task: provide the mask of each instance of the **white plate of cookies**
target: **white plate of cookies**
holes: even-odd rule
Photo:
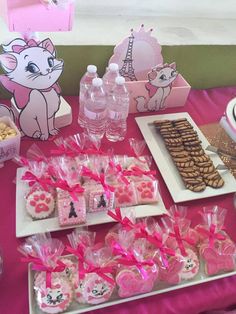
[[[170,192],[173,199],[176,203],[198,199],[206,198],[236,192],[236,181],[232,174],[226,169],[218,170],[223,163],[219,156],[215,153],[205,150],[210,144],[187,112],[170,114],[145,116],[136,118],[136,121],[149,148],[155,161]]]

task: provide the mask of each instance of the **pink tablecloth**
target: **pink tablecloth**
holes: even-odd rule
[[[1,186],[0,193],[1,200],[0,207],[1,211],[0,228],[0,245],[4,259],[4,272],[2,278],[0,278],[0,314],[28,314],[27,266],[20,262],[20,255],[17,251],[17,247],[23,240],[15,238],[15,187],[14,180],[16,173],[16,165],[10,161],[0,170]],[[236,304],[236,276],[231,277],[183,289],[123,304],[108,308],[90,312],[92,314],[105,313],[109,311],[110,314],[126,314],[137,313],[148,314],[152,313],[165,314],[196,314],[207,310],[224,308],[231,305]],[[185,111],[189,112],[198,125],[219,121],[219,120],[225,109],[227,103],[236,93],[236,88],[220,88],[202,91],[192,90],[186,105],[187,106],[173,109],[167,109],[161,113],[181,112]],[[217,204],[228,209],[228,215],[226,221],[226,227],[231,237],[236,241],[236,211],[233,207],[233,194],[222,196],[207,199],[184,203],[189,207],[188,214],[195,226],[199,220],[198,209],[203,206]],[[65,97],[73,109],[73,124],[61,130],[61,135],[65,136],[79,132],[80,130],[77,123],[78,106],[76,97]],[[161,176],[158,174],[161,192],[165,205],[168,208],[174,203]],[[134,120],[134,115],[130,115],[128,122],[128,137],[141,138],[141,134]],[[116,153],[130,153],[130,152],[127,138],[123,144],[115,143],[113,146]],[[112,225],[108,224],[90,228],[97,231],[101,240],[104,234]],[[52,142],[37,142],[41,149],[47,154],[49,154],[49,149],[54,146]],[[34,141],[27,139],[22,139],[21,152],[24,155],[27,149]],[[60,231],[53,235],[65,241],[66,235],[69,231]],[[112,144],[104,140],[103,149],[107,148]]]

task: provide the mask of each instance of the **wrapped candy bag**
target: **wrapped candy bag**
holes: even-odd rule
[[[106,177],[104,173],[100,173],[94,169],[93,170],[93,171],[86,167],[82,167],[82,173],[81,171],[82,176],[86,177],[91,180],[96,183],[94,183],[87,186],[86,187],[88,198],[88,212],[94,212],[108,210],[114,207],[114,187],[110,185],[106,182]]]
[[[118,268],[116,276],[116,282],[118,286],[118,295],[121,297],[127,297],[132,296],[138,294],[150,292],[153,288],[158,274],[156,265],[152,259],[147,257],[149,252],[146,249],[146,241],[138,242],[133,246],[134,243],[129,246],[128,241],[126,234],[125,235],[127,243],[122,245],[118,242],[113,242],[112,246],[113,248],[113,253],[116,257],[115,259],[118,264]],[[121,240],[120,236],[118,240]]]
[[[75,155],[74,151],[69,148],[71,147],[68,147],[67,143],[64,139],[63,137],[59,137],[55,139],[54,142],[57,147],[56,149],[52,149],[51,152],[52,155],[55,156],[67,156],[74,157]]]
[[[65,275],[65,264],[61,262],[60,257],[64,249],[62,242],[56,239],[52,239],[49,235],[37,235],[27,239],[27,244],[24,248],[24,245],[20,247],[20,251],[25,253],[26,257],[23,261],[32,263],[31,269],[36,271],[37,275],[35,277],[34,286],[36,302],[40,310],[45,313],[60,313],[65,311],[71,305],[73,294],[72,287],[68,279]],[[29,248],[30,244],[32,248],[31,253],[33,252],[33,256],[29,255]]]
[[[70,174],[67,174],[66,166],[63,168],[62,164],[56,162],[56,159],[54,159],[50,168],[52,175],[55,180],[54,185],[57,189],[56,188],[57,194],[57,204],[59,223],[62,226],[80,224],[86,223],[86,204],[84,194],[84,190],[79,183],[71,185],[72,181],[70,179]],[[65,157],[59,157],[63,159]]]
[[[47,169],[47,164],[42,161],[36,162],[38,161],[28,161],[28,168],[25,172],[21,179],[26,182],[27,182],[29,186],[29,190],[25,196],[26,204],[26,210],[29,215],[34,219],[43,219],[48,217],[54,212],[55,206],[55,191],[53,187],[53,184],[51,180],[48,176]]]
[[[236,269],[236,263],[235,259],[236,253],[236,248],[235,244],[226,233],[223,229],[224,220],[226,215],[227,210],[217,206],[212,207],[207,207],[203,208],[202,216],[203,220],[203,224],[196,226],[196,230],[200,233],[201,240],[199,248],[200,255],[203,259],[205,263],[205,273],[210,276],[215,274],[222,273],[232,271]]]
[[[77,267],[76,271],[72,272],[71,273],[70,278],[72,282],[74,292],[74,296],[75,300],[79,303],[86,303],[85,299],[82,293],[83,284],[83,280],[80,278],[79,271],[82,271],[84,267],[85,252],[86,248],[93,246],[94,246],[95,238],[95,233],[93,232],[89,232],[89,231],[85,229],[77,228],[72,233],[68,235],[68,239],[71,246],[67,246],[67,251],[75,256],[77,260]]]
[[[113,274],[114,270],[115,264],[112,259],[112,253],[110,249],[105,247],[99,247],[97,248],[96,244],[94,248],[87,248],[85,252],[84,268],[79,270],[79,275],[82,281],[82,295],[84,299],[85,303],[92,304],[99,304],[108,301],[111,297],[116,286]]]
[[[181,280],[188,280],[193,278],[199,273],[200,263],[199,258],[195,247],[196,243],[196,239],[189,236],[190,221],[185,218],[181,218],[177,217],[173,218],[166,217],[161,219],[162,223],[163,223],[164,229],[168,234],[168,238],[166,242],[169,247],[175,250],[177,254],[181,256],[181,260],[183,260],[184,264],[180,274]]]
[[[167,246],[168,233],[163,231],[157,222],[152,218],[146,218],[141,223],[136,224],[136,238],[141,239],[139,238],[145,239],[149,244],[149,253],[157,264],[159,269],[158,272],[158,280],[165,282],[169,284],[177,284],[181,282],[181,272],[183,268],[184,264],[184,260],[180,254],[176,254],[175,250]]]
[[[135,214],[134,210],[130,210],[122,209],[122,213],[120,208],[116,208],[112,211],[110,210],[106,213],[111,217],[112,217],[114,221],[119,222],[109,230],[105,237],[105,244],[110,247],[111,247],[112,243],[118,241],[119,234],[120,230],[122,230],[131,231],[133,235],[132,237],[134,238],[134,232],[135,218]],[[130,236],[129,239],[131,239]]]

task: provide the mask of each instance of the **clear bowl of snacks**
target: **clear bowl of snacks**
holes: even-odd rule
[[[12,159],[15,155],[19,154],[20,147],[20,143],[21,135],[18,129],[15,124],[10,118],[11,117],[4,116],[0,118],[0,163],[2,163],[7,160]]]

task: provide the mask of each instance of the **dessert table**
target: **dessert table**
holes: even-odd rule
[[[4,261],[3,275],[0,279],[0,314],[29,314],[28,303],[28,273],[27,265],[20,261],[21,256],[16,247],[22,243],[22,239],[17,239],[15,235],[15,195],[16,187],[14,183],[17,165],[9,160],[0,171],[1,184],[0,195],[1,199],[0,240],[0,247]],[[236,276],[230,277],[150,297],[90,312],[92,314],[105,313],[109,311],[110,314],[126,314],[137,313],[148,314],[152,313],[165,314],[196,314],[215,309],[223,309],[236,304]],[[198,126],[219,121],[229,100],[236,96],[236,87],[227,87],[205,90],[191,90],[188,100],[184,107],[164,109],[160,114],[183,112],[189,113]],[[228,209],[225,226],[227,231],[234,241],[236,241],[236,210],[233,206],[233,194],[182,203],[180,205],[188,206],[188,216],[192,221],[194,227],[200,220],[199,209],[204,206],[217,205]],[[104,139],[101,147],[103,151],[112,146],[116,154],[132,154],[128,141],[130,137],[141,139],[142,137],[134,118],[142,114],[130,114],[128,118],[128,135],[124,142],[113,144]],[[78,109],[78,97],[69,96],[65,98],[71,106],[73,111],[73,124],[62,129],[59,136],[66,136],[80,132],[81,130],[77,123]],[[28,148],[35,142],[46,156],[50,156],[50,149],[54,147],[53,138],[46,142],[34,141],[30,139],[23,138],[21,142],[21,155],[25,155]],[[172,198],[154,162],[151,169],[156,169],[160,187],[160,191],[167,210],[173,203]],[[90,230],[98,232],[98,240],[103,240],[104,235],[113,225],[112,223],[90,227]],[[56,232],[51,234],[67,243],[66,236],[71,230]],[[9,104],[9,100],[0,100],[1,103]],[[148,148],[145,148],[145,154],[149,154]]]

